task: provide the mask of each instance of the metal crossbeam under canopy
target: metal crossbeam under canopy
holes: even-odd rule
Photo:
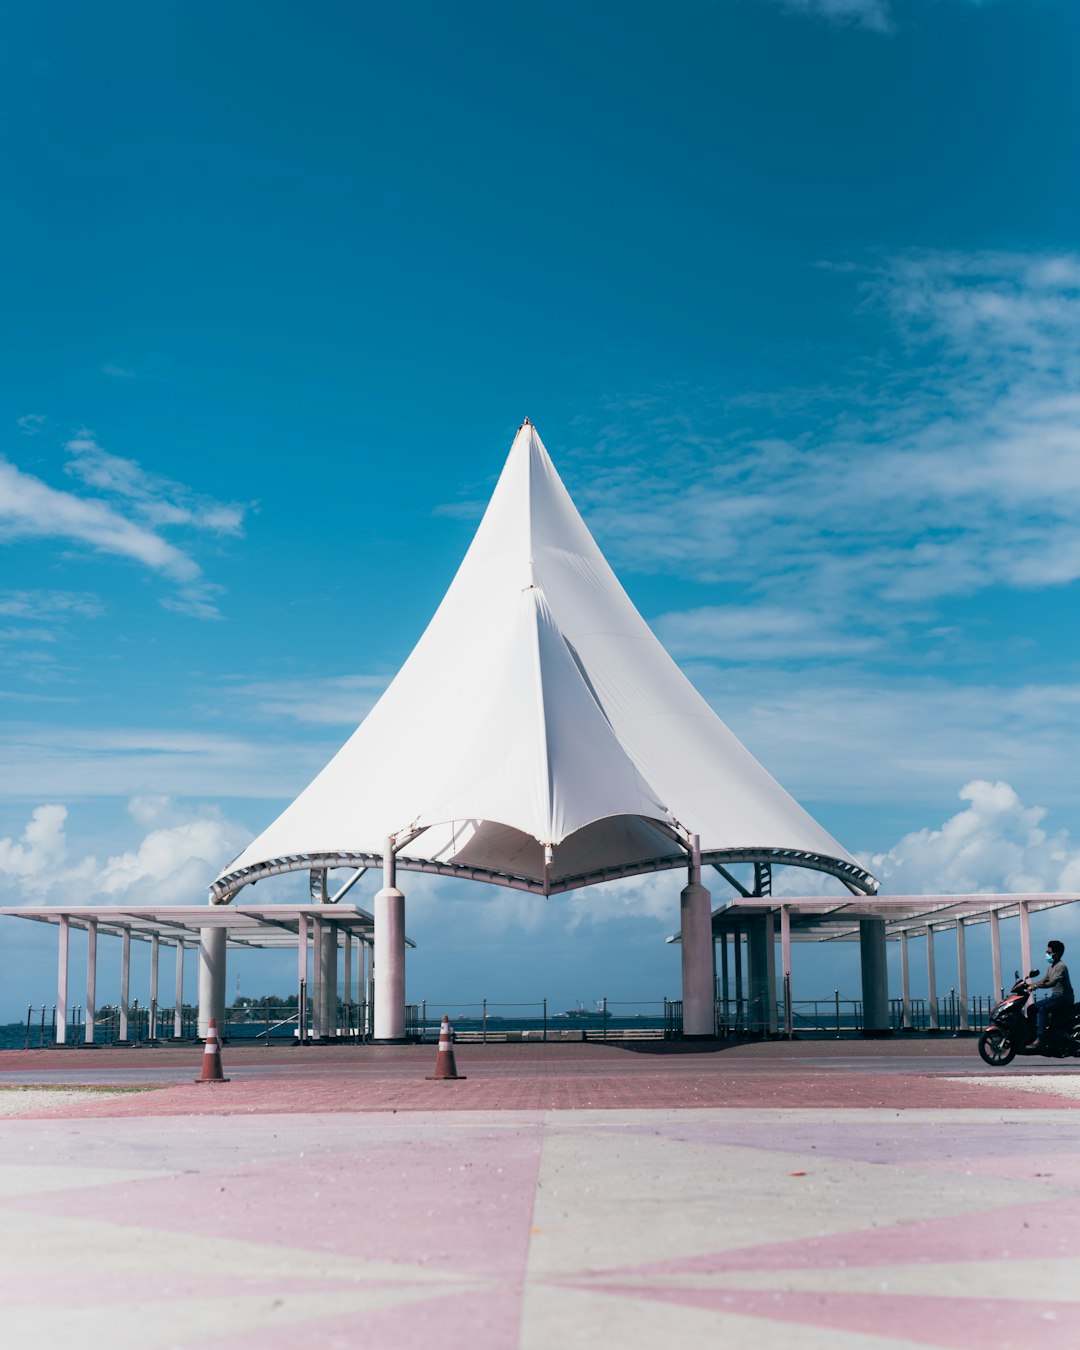
[[[128,933],[133,940],[150,942],[154,938],[192,948],[199,946],[202,929],[224,929],[229,948],[282,949],[296,947],[301,922],[314,918],[342,933],[369,944],[373,941],[374,916],[355,906],[339,903],[332,906],[326,904],[245,906],[174,905],[166,906],[31,906],[0,908],[0,914],[55,925],[67,920],[69,927],[87,929],[94,923],[98,934],[123,936]]]
[[[959,919],[969,925],[990,921],[992,914],[1002,919],[1020,916],[1022,906],[1027,915],[1078,901],[1080,894],[959,894],[855,897],[737,896],[711,912],[714,937],[740,932],[747,923],[769,914],[777,916],[786,911],[791,941],[854,941],[860,938],[860,922],[870,919],[884,919],[887,938],[898,940],[905,933],[952,930]]]

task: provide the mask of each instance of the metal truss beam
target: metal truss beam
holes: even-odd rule
[[[473,880],[541,895],[554,895],[607,881],[685,867],[686,854],[669,854],[560,878],[547,884],[542,880],[496,870],[404,856],[397,854],[397,869]],[[228,904],[244,887],[276,875],[306,870],[314,874],[337,868],[349,868],[361,873],[365,869],[383,867],[381,853],[340,852],[283,856],[225,875],[210,888],[210,899],[213,904]],[[840,880],[848,890],[867,895],[875,895],[879,884],[869,873],[852,863],[801,850],[758,848],[705,851],[701,856],[702,864],[723,869],[724,864],[739,863],[797,867],[829,874]]]

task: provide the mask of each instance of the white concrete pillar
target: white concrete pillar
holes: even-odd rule
[[[300,914],[298,920],[297,959],[297,981],[298,1033],[301,1043],[306,1040],[307,1017],[306,1012],[308,921],[306,914]]]
[[[907,930],[902,930],[900,937],[902,1012],[902,1027],[906,1030],[911,1029],[912,1025],[911,1010],[909,952],[909,938]]]
[[[68,998],[68,984],[70,933],[70,919],[66,914],[59,919],[58,934],[58,965],[56,1019],[56,1045],[66,1045],[66,1026]]]
[[[199,981],[198,1036],[205,1039],[211,1018],[216,1021],[219,1037],[225,1034],[226,976],[226,954],[227,932],[223,926],[200,928],[199,955]]]
[[[783,999],[784,1003],[785,1033],[790,1040],[793,1036],[793,1014],[791,1000],[791,947],[789,906],[781,905],[780,910],[781,932],[781,959]]]
[[[936,965],[933,928],[928,925],[926,931],[926,950],[929,1020],[929,1026],[932,1031],[939,1028],[936,981]]]
[[[860,920],[860,951],[864,1033],[881,1033],[890,1031],[887,970],[885,918],[875,917]]]
[[[405,1037],[405,897],[398,888],[384,886],[374,897],[374,1041],[400,1041]]]
[[[87,959],[84,1040],[87,1045],[94,1044],[96,1012],[97,939],[98,935],[97,921],[92,919],[87,923]]]
[[[997,909],[989,911],[989,919],[992,973],[992,985],[993,1001],[1000,999],[1003,994],[1000,936],[1000,919]]]
[[[970,1020],[968,1008],[968,989],[966,951],[966,939],[965,922],[963,917],[958,917],[956,921],[956,936],[958,971],[959,1029],[967,1031],[970,1027]]]
[[[343,993],[342,997],[347,1019],[350,1015],[350,1006],[353,1002],[352,995],[352,953],[353,941],[352,936],[348,929],[344,929],[342,936],[343,977],[342,979]]]
[[[119,1042],[127,1043],[129,1038],[130,1000],[129,1002],[130,987],[131,930],[125,927],[122,932],[121,967],[121,979],[119,1031]]]
[[[159,966],[160,944],[159,934],[154,933],[151,938],[150,1003],[149,1038],[154,1042],[157,1038],[157,1009],[159,992]]]
[[[725,1026],[730,1027],[730,1006],[729,947],[728,936],[725,932],[721,937],[721,998],[724,1009]]]
[[[173,1035],[177,1039],[181,1039],[183,1034],[184,948],[182,940],[177,940],[175,958],[175,978],[174,1001]]]
[[[1019,909],[1022,973],[1026,975],[1032,968],[1029,912],[1028,901],[1020,901]]]

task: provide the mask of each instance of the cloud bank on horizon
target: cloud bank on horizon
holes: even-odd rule
[[[142,795],[128,801],[128,814],[145,832],[132,847],[101,862],[92,854],[72,859],[66,829],[70,808],[57,802],[35,806],[19,837],[0,838],[0,881],[13,887],[9,903],[40,904],[147,903],[200,903],[209,881],[249,841],[250,831],[224,817],[215,805],[182,806],[166,796]],[[1080,891],[1080,845],[1065,828],[1047,832],[1045,807],[1025,805],[1009,783],[973,780],[958,792],[966,806],[937,826],[909,832],[883,852],[856,851],[856,856],[882,880],[884,894],[972,893],[1064,893]],[[671,923],[671,881],[662,873],[570,893],[567,929],[634,915]],[[453,900],[464,887],[418,874],[409,878],[410,893],[419,887],[425,902]],[[797,870],[783,872],[783,894],[805,894],[830,885],[829,879]],[[523,896],[505,922],[535,928],[533,913],[545,907],[535,897]],[[262,883],[265,891],[278,884],[295,888],[296,878],[283,877]],[[719,894],[725,888],[718,878],[711,886]]]

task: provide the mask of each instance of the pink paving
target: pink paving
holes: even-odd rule
[[[1070,1100],[1039,1093],[949,1079],[985,1075],[970,1041],[885,1045],[805,1043],[690,1053],[642,1053],[601,1046],[458,1046],[465,1083],[427,1083],[435,1048],[224,1049],[228,1085],[195,1087],[199,1056],[189,1048],[0,1054],[0,1084],[87,1081],[156,1089],[0,1119],[0,1304],[8,1344],[270,1349],[304,1344],[380,1350],[543,1350],[556,1346],[805,1348],[966,1347],[1074,1346],[1080,1338],[1080,1116]]]

